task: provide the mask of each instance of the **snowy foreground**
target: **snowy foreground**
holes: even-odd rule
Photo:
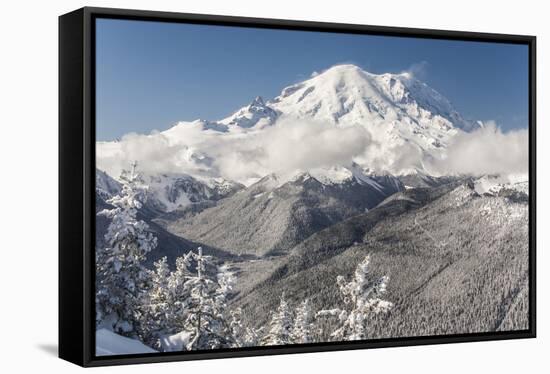
[[[96,331],[96,355],[99,356],[113,355],[130,354],[155,353],[156,351],[136,340],[130,338],[124,337],[106,329],[100,329]]]
[[[106,329],[103,328],[96,331],[96,355],[101,356],[131,354],[156,353],[159,352],[145,345],[138,340],[122,336]],[[185,347],[189,342],[191,338],[191,333],[186,332],[183,332],[168,336],[163,336],[160,340],[160,344],[164,352],[177,351],[185,350]]]

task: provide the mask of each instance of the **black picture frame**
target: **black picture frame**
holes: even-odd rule
[[[526,338],[536,338],[536,125],[536,36],[528,36],[420,29],[302,21],[251,18],[150,11],[85,7],[59,17],[59,357],[81,366],[96,366],[283,354],[389,347]],[[498,43],[524,44],[529,47],[529,296],[529,330],[515,331],[383,339],[368,341],[295,345],[276,347],[261,347],[150,354],[139,354],[98,357],[94,355],[95,337],[94,288],[95,192],[95,57],[94,22],[95,18],[108,18],[213,25],[360,34]]]

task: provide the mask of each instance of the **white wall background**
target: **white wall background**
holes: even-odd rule
[[[309,354],[148,365],[98,369],[93,372],[145,373],[153,370],[157,373],[181,372],[194,373],[223,371],[230,373],[265,373],[306,371],[312,373],[356,372],[459,373],[489,372],[514,373],[548,370],[550,345],[549,274],[549,257],[545,252],[548,245],[549,206],[548,189],[550,150],[549,108],[545,105],[549,102],[550,29],[543,1],[524,0],[485,2],[477,0],[443,1],[401,0],[375,2],[343,0],[321,2],[289,0],[263,1],[249,0],[148,1],[144,0],[70,1],[12,1],[3,2],[0,25],[0,221],[0,372],[53,372],[62,373],[76,371],[77,367],[56,358],[57,328],[57,16],[84,5],[321,21],[474,31],[528,34],[538,35],[538,164],[538,339],[528,340],[457,344],[315,354]]]

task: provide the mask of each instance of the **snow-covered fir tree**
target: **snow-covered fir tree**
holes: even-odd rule
[[[161,338],[165,338],[175,334],[181,333],[185,328],[188,315],[188,308],[190,296],[189,290],[185,285],[188,278],[193,276],[191,260],[194,253],[190,252],[176,259],[176,267],[174,271],[170,271],[166,256],[154,263],[154,270],[150,272],[150,284],[147,295],[143,300],[142,308],[143,312],[143,334],[142,338],[144,342],[153,347],[162,350]],[[183,346],[178,349],[186,349]]]
[[[197,253],[192,252],[180,263],[185,266],[189,275],[184,275],[184,280],[182,293],[184,298],[178,319],[182,329],[191,333],[191,338],[186,346],[187,350],[210,349],[233,346],[234,342],[228,322],[227,298],[232,288],[233,279],[231,274],[226,266],[216,267],[211,256],[204,255],[200,246]],[[189,268],[194,264],[194,271]],[[211,275],[214,270],[218,274]],[[180,282],[173,279],[174,283]]]
[[[113,209],[106,209],[98,213],[109,218],[110,222],[105,235],[105,246],[101,248],[96,248],[96,323],[102,326],[127,335],[136,334],[141,316],[140,305],[143,294],[147,287],[148,277],[148,272],[142,264],[147,253],[156,247],[156,237],[150,232],[147,224],[137,218],[137,213],[144,203],[147,196],[147,188],[136,168],[137,164],[133,163],[130,170],[123,170],[120,179],[122,186],[120,194],[114,196],[107,201]]]
[[[263,345],[284,345],[292,343],[292,339],[291,335],[292,331],[293,323],[292,313],[283,293],[281,296],[279,307],[277,309],[272,315],[268,331],[261,341]]]
[[[189,288],[185,286],[188,278],[193,276],[192,263],[193,252],[191,251],[186,254],[176,259],[176,269],[167,276],[166,288],[164,292],[167,303],[162,306],[163,320],[162,324],[164,328],[164,333],[173,333],[181,331],[185,328],[187,320],[188,307],[190,296]]]
[[[230,312],[230,322],[229,326],[233,341],[233,347],[247,347],[258,346],[260,343],[260,335],[261,331],[245,325],[242,319],[242,308],[236,308]]]
[[[142,340],[149,345],[158,349],[158,338],[165,330],[174,313],[173,311],[176,303],[174,296],[169,287],[170,275],[171,274],[166,256],[154,263],[154,270],[150,271],[148,292],[142,299],[141,309],[142,313],[141,329],[142,331]]]
[[[337,341],[348,340],[362,340],[367,338],[367,330],[366,321],[369,314],[376,314],[389,311],[393,304],[380,298],[385,293],[389,277],[385,276],[374,280],[370,279],[369,274],[370,256],[367,256],[357,267],[352,280],[347,283],[343,276],[337,276],[337,282],[344,301],[343,307],[329,310],[318,311],[317,316],[332,316],[337,318],[336,328],[331,334],[332,338]]]
[[[311,343],[314,341],[313,334],[314,326],[313,321],[313,317],[309,303],[309,299],[305,299],[300,305],[297,309],[291,336],[292,342],[296,344],[300,344]]]

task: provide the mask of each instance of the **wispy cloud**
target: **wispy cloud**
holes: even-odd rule
[[[429,63],[426,61],[420,61],[420,62],[412,64],[410,67],[400,73],[404,73],[408,74],[411,78],[415,78],[419,80],[425,80],[427,76],[429,67]]]
[[[375,171],[387,171],[398,174],[414,169],[423,168],[434,175],[465,174],[479,175],[501,173],[526,173],[528,169],[528,130],[522,130],[504,132],[493,122],[486,123],[484,127],[470,133],[459,133],[452,139],[445,152],[437,153],[423,153],[414,143],[408,142],[391,147],[375,139],[363,126],[339,127],[329,123],[283,118],[278,121],[276,126],[245,134],[223,134],[213,131],[204,131],[199,123],[188,123],[178,126],[172,134],[158,133],[147,135],[128,134],[118,143],[98,144],[97,166],[114,176],[119,175],[121,170],[136,159],[144,172],[152,174],[165,173],[186,173],[208,177],[220,176],[246,184],[269,173],[287,174],[297,171],[337,165],[348,165],[354,160]]]
[[[372,143],[370,133],[359,125],[341,129],[329,123],[281,118],[276,125],[262,131],[245,134],[231,134],[227,136],[211,131],[204,132],[199,126],[191,124],[179,125],[177,137],[180,141],[174,141],[174,137],[159,133],[148,135],[131,134],[123,137],[119,143],[106,143],[98,145],[97,160],[98,167],[114,176],[119,175],[122,169],[134,160],[138,161],[142,170],[147,173],[188,173],[206,176],[219,176],[244,183],[250,180],[272,173],[286,174],[298,170],[307,170],[318,167],[349,164],[353,158],[361,154]]]
[[[497,173],[527,173],[529,153],[528,142],[528,129],[523,129],[504,132],[492,121],[488,121],[482,128],[470,133],[460,133],[454,137],[446,152],[446,156],[429,162],[430,167],[441,173],[455,173],[479,175]]]

